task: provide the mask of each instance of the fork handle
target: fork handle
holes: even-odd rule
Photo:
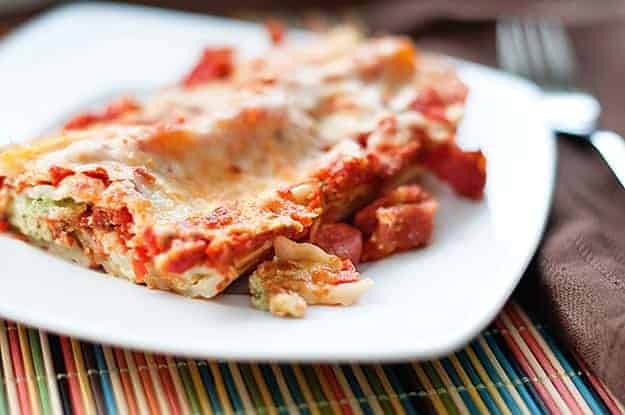
[[[625,138],[612,131],[599,130],[590,135],[590,141],[611,169],[623,187],[625,188]]]

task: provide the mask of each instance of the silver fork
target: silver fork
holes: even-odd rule
[[[600,104],[592,95],[576,87],[575,71],[575,56],[565,28],[560,22],[553,20],[529,20],[514,17],[499,19],[497,23],[497,49],[499,65],[506,70],[532,80],[543,88],[542,111],[554,131],[585,140],[592,144],[612,170],[623,187],[625,187],[625,139],[611,131],[597,130],[596,125],[600,112]]]

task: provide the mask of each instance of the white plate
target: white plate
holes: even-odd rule
[[[304,320],[279,319],[249,307],[247,296],[225,295],[214,301],[192,300],[163,292],[154,291],[75,266],[8,237],[0,237],[0,315],[50,330],[95,341],[136,348],[209,358],[268,360],[390,360],[431,357],[446,353],[468,341],[494,317],[518,282],[539,240],[548,211],[553,187],[555,156],[554,140],[536,113],[536,88],[521,80],[474,64],[458,62],[459,71],[471,88],[467,115],[458,138],[465,147],[481,146],[488,158],[487,196],[481,204],[455,198],[448,189],[431,181],[442,207],[436,219],[435,242],[427,249],[401,254],[368,266],[365,271],[376,283],[357,306],[344,308],[312,307]],[[262,28],[240,22],[153,10],[100,4],[83,4],[58,9],[16,33],[0,46],[0,123],[3,137],[25,138],[42,130],[82,102],[127,87],[132,89],[175,81],[187,70],[204,44],[233,44],[251,54],[267,46]]]

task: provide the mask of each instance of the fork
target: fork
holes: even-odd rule
[[[595,148],[611,169],[621,184],[625,189],[625,139],[614,132],[596,129],[596,125],[600,112],[600,105],[596,98],[586,91],[576,88],[576,68],[574,52],[565,29],[561,22],[554,20],[528,20],[517,17],[510,17],[497,20],[497,53],[499,65],[506,70],[529,79],[541,86],[543,93],[540,104],[542,112],[551,128],[557,133],[585,140]]]

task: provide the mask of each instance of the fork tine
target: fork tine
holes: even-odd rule
[[[526,20],[517,17],[497,20],[497,52],[500,65],[507,70],[530,79],[547,88],[551,87],[571,89],[575,81],[575,59],[572,47],[564,26],[558,21],[550,21],[543,19],[536,21]]]
[[[514,45],[509,26],[509,22],[502,20],[498,20],[496,26],[496,44],[497,58],[500,66],[506,70],[514,73],[518,72],[518,66],[514,50]]]
[[[527,77],[530,75],[526,50],[519,19],[513,18],[498,19],[496,30],[497,38],[497,49],[498,59],[501,66],[508,71]]]
[[[543,43],[545,51],[545,56],[549,65],[554,84],[560,87],[570,88],[574,85],[576,68],[575,67],[575,58],[572,46],[570,42],[564,26],[558,21],[550,21],[539,26],[539,33]]]
[[[526,21],[521,23],[522,32],[526,43],[529,72],[530,78],[536,82],[543,85],[548,84],[552,81],[550,75],[549,64],[546,51],[540,33],[540,28],[543,24],[530,21]]]

